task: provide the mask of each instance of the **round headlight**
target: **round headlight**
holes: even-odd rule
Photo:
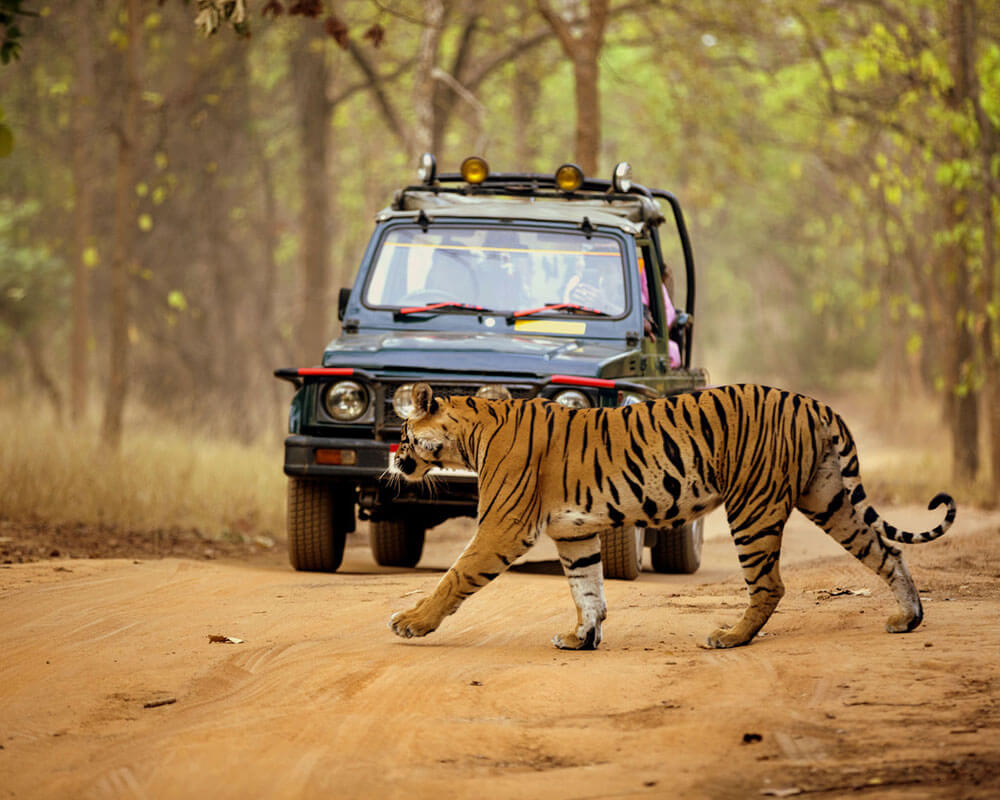
[[[498,384],[487,384],[479,388],[476,392],[476,397],[493,400],[507,400],[511,399],[511,393],[504,385]]]
[[[354,381],[341,381],[330,386],[325,392],[324,403],[327,411],[333,418],[339,421],[352,421],[361,417],[368,410],[369,398],[367,389],[362,385]]]
[[[588,408],[592,405],[589,398],[584,392],[574,389],[568,389],[560,392],[555,395],[553,399],[558,403],[567,407],[577,409],[584,408]]]
[[[555,182],[559,189],[569,192],[574,191],[582,185],[584,177],[581,168],[575,164],[567,163],[559,167],[555,174]]]
[[[412,399],[413,384],[403,384],[396,388],[393,394],[392,401],[392,405],[395,412],[401,419],[407,419],[412,413],[414,409],[414,405]]]
[[[628,162],[619,162],[615,168],[612,177],[612,184],[615,191],[621,193],[627,193],[631,189],[632,183],[632,168]]]
[[[426,185],[432,185],[436,178],[436,162],[434,156],[430,153],[424,153],[421,157],[418,169],[418,177],[421,182]]]
[[[472,156],[465,159],[462,163],[460,168],[460,172],[464,180],[472,184],[480,184],[489,176],[489,170],[487,162],[483,158],[476,156]]]

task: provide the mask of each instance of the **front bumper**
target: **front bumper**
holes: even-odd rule
[[[338,479],[360,482],[376,482],[385,475],[394,445],[384,442],[367,439],[349,439],[299,435],[289,435],[285,441],[284,471],[287,476]],[[476,486],[477,480],[475,473],[455,470],[431,470],[433,474],[449,483]],[[351,451],[354,455],[354,463],[348,464],[317,463],[317,451],[332,451]]]
[[[286,437],[284,469],[286,475],[297,477],[338,478],[350,480],[368,479],[377,480],[388,469],[391,444],[367,439],[348,439],[298,435]],[[318,450],[342,450],[353,451],[356,455],[354,464],[327,464],[317,463],[316,454]]]

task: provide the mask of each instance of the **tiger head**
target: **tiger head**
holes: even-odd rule
[[[420,382],[412,388],[413,409],[402,425],[400,444],[389,469],[409,481],[420,482],[433,467],[444,468],[471,469],[458,436],[465,426],[460,414],[454,413],[451,400],[434,397],[430,386]]]

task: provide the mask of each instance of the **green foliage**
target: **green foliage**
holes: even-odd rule
[[[0,197],[0,324],[16,330],[26,330],[55,317],[67,306],[65,293],[68,283],[62,259],[56,255],[42,237],[32,231],[39,221],[42,206],[36,201],[16,205],[11,200]]]
[[[25,0],[0,0],[0,26],[4,31],[3,37],[0,41],[0,63],[5,65],[20,57],[22,32],[19,23],[19,18],[39,16],[37,13],[26,8]]]

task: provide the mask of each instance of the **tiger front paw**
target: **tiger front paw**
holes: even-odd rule
[[[886,624],[886,630],[890,633],[904,633],[911,632],[921,624],[923,617],[921,613],[911,615],[901,614],[896,614],[890,617]]]
[[[552,640],[553,645],[560,649],[567,650],[596,650],[602,639],[601,629],[599,625],[591,628],[578,627],[574,632],[554,636]]]
[[[740,634],[732,629],[721,628],[712,632],[707,639],[707,647],[713,649],[723,649],[746,645],[752,640],[753,636],[747,637]]]
[[[408,611],[394,613],[390,619],[389,626],[395,634],[403,638],[422,637],[436,630],[440,621],[432,619],[429,615],[422,613],[420,603]]]

